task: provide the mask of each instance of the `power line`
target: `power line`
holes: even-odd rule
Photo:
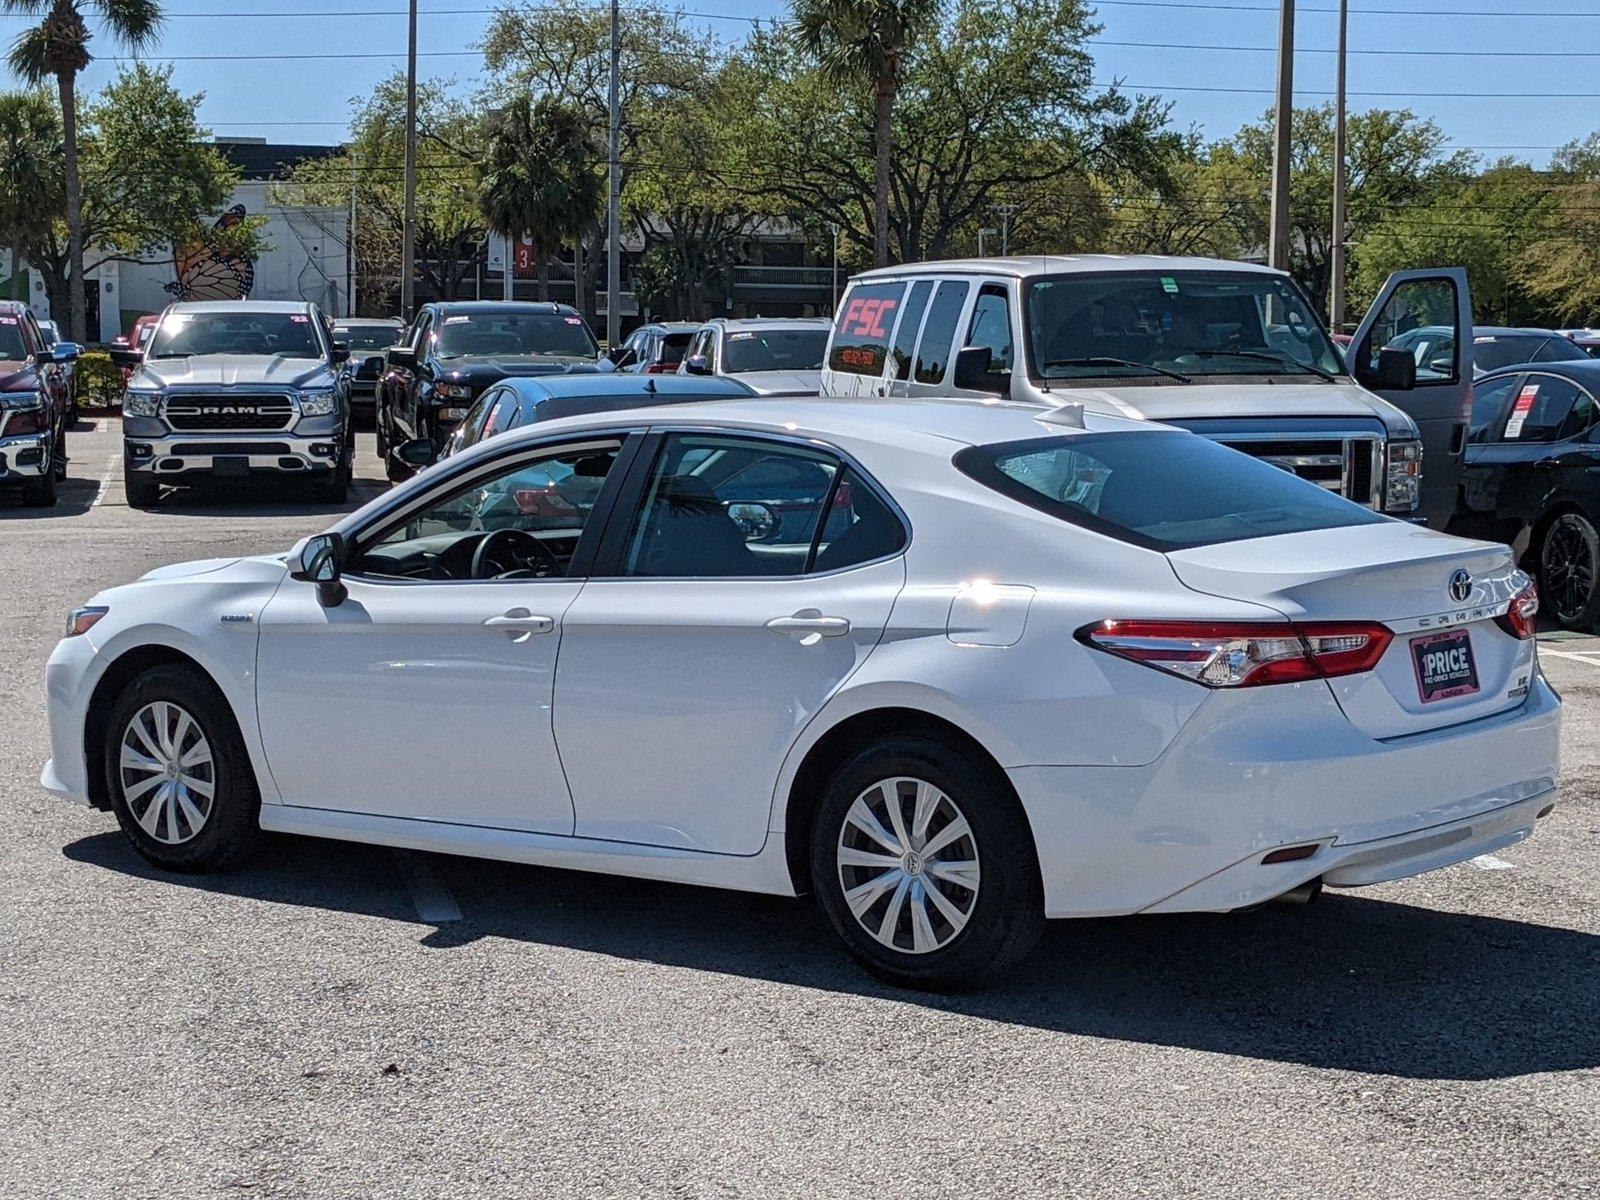
[[[1550,10],[1527,11],[1440,9],[1434,10],[1409,7],[1402,10],[1350,7],[1350,15],[1412,18],[1419,16],[1445,16],[1452,17],[1600,19],[1600,13],[1579,13]],[[1213,2],[1199,3],[1185,3],[1178,0],[1094,0],[1097,7],[1153,8],[1204,11],[1222,11],[1278,13],[1279,4],[1254,4]],[[1297,12],[1338,14],[1338,7],[1315,7],[1297,6]]]

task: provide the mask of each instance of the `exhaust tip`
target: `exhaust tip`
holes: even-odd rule
[[[1323,879],[1319,876],[1275,897],[1272,903],[1290,905],[1306,905],[1312,903],[1321,895],[1323,888]]]
[[[1555,803],[1550,803],[1543,807],[1536,815],[1536,819],[1543,819],[1552,813],[1555,807]]]

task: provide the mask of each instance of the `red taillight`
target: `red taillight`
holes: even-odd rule
[[[1511,600],[1508,612],[1496,618],[1496,625],[1519,640],[1526,640],[1535,637],[1537,630],[1537,615],[1539,608],[1539,599],[1536,586],[1531,582]]]
[[[654,375],[667,374],[675,374],[677,370],[677,364],[671,364],[663,362],[658,362],[647,367],[646,373]]]
[[[1285,622],[1216,622],[1108,620],[1079,631],[1080,639],[1101,650],[1212,687],[1247,687],[1342,676],[1370,670],[1380,661],[1394,635],[1381,624],[1360,622],[1293,623]]]

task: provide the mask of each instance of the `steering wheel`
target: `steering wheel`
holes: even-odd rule
[[[472,557],[470,579],[543,578],[561,572],[561,565],[554,553],[533,535],[515,528],[505,528],[489,533],[479,542]],[[529,566],[529,558],[537,560],[537,565]]]

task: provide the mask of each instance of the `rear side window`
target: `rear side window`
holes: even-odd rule
[[[1474,386],[1473,404],[1469,427],[1468,442],[1481,443],[1488,441],[1501,415],[1506,409],[1522,377],[1516,374],[1482,382]]]
[[[851,287],[835,320],[828,360],[828,366],[836,372],[874,376],[881,375],[888,354],[890,334],[906,289],[904,282],[865,284]]]
[[[911,288],[895,337],[893,349],[894,370],[893,377],[901,382],[910,378],[913,353],[925,309],[934,285],[932,280],[918,280]]]
[[[917,352],[915,382],[927,384],[937,384],[943,381],[953,355],[953,345],[958,323],[969,289],[969,283],[957,281],[945,281],[940,283],[931,305]]]
[[[1150,549],[1165,552],[1272,535],[1381,523],[1385,518],[1279,468],[1199,436],[1175,433],[1110,433],[1048,438],[968,448],[955,455],[955,465],[973,479],[1019,502],[1073,524]]]
[[[1565,439],[1585,430],[1594,421],[1594,403],[1587,393],[1569,380],[1551,375],[1532,374],[1525,376],[1511,406],[1499,439],[1509,442],[1548,442]]]

